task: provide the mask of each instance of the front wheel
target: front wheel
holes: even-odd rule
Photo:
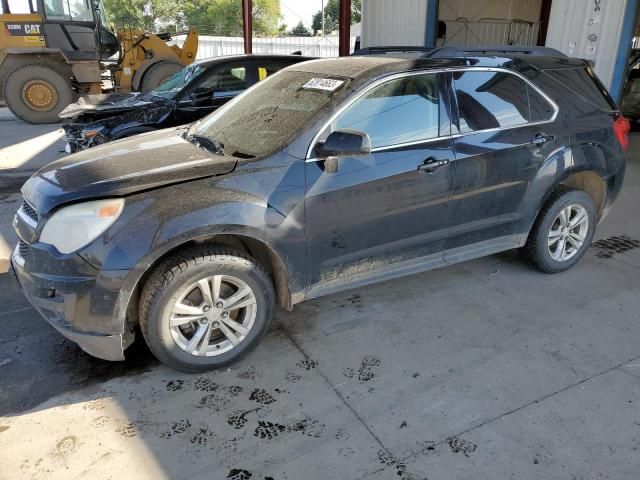
[[[584,191],[567,189],[563,188],[554,194],[543,209],[538,218],[523,250],[524,256],[545,273],[556,273],[564,271],[576,264],[588,249],[594,234],[596,223],[595,207],[591,196]]]
[[[159,360],[175,369],[187,372],[204,371],[225,366],[236,361],[256,347],[268,330],[273,314],[275,298],[272,282],[264,268],[253,259],[240,251],[223,247],[200,247],[195,249],[187,250],[167,260],[150,276],[142,291],[139,310],[141,331],[150,349]]]
[[[56,123],[60,121],[58,114],[73,101],[74,95],[71,83],[71,76],[67,77],[57,68],[52,65],[35,63],[21,66],[8,74],[4,84],[4,91],[5,99],[10,110],[18,117],[28,123],[39,124]]]

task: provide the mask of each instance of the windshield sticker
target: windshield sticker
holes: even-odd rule
[[[323,78],[313,78],[305,83],[302,88],[307,89],[311,89],[335,92],[339,88],[344,84],[344,80],[339,80]]]

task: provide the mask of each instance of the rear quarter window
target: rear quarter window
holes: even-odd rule
[[[566,68],[568,69],[544,70],[545,74],[579,97],[584,101],[592,105],[601,110],[608,111],[615,110],[616,106],[609,97],[607,93],[602,91],[595,78],[589,72],[586,68]]]

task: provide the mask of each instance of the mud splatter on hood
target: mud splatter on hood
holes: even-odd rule
[[[45,214],[60,205],[85,199],[124,196],[135,192],[195,179],[224,174],[233,171],[237,163],[237,157],[216,155],[190,143],[182,137],[183,128],[171,128],[118,141],[99,147],[81,152],[49,164],[31,177],[22,188],[22,193],[41,214]]]

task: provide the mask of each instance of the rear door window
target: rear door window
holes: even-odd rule
[[[245,90],[250,84],[250,70],[246,65],[236,64],[231,64],[216,68],[205,74],[196,88],[209,88],[213,90],[213,98],[220,97],[234,96]]]
[[[461,133],[465,133],[496,128],[516,126],[528,123],[530,116],[526,82],[520,78],[507,72],[485,71],[464,71],[453,73],[454,87],[458,106],[459,128]]]
[[[258,77],[258,81],[263,80],[277,72],[282,69],[292,64],[292,62],[290,62],[279,60],[261,60],[256,62],[257,68]]]
[[[439,75],[430,73],[404,77],[388,81],[374,88],[359,98],[351,105],[332,123],[331,128],[326,134],[338,129],[352,129],[369,134],[372,149],[426,140],[449,134],[449,121],[446,117],[446,125],[441,126],[441,117]]]
[[[567,69],[545,70],[544,73],[586,101],[597,107],[599,110],[610,111],[616,108],[606,93],[597,85],[596,81],[586,68],[568,68]]]

